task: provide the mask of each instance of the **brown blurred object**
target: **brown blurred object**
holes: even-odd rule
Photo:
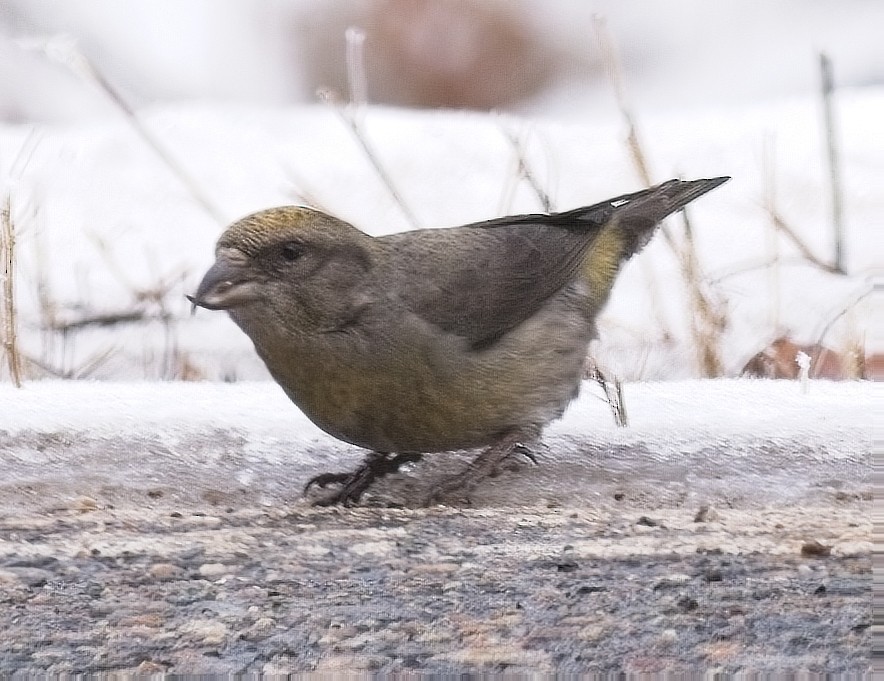
[[[375,0],[362,5],[362,12],[337,11],[330,6],[325,17],[313,17],[313,24],[304,36],[306,76],[317,87],[328,87],[343,93],[347,92],[344,33],[348,26],[355,25],[364,30],[368,98],[370,102],[410,106],[491,109],[516,102],[537,93],[563,65],[565,57],[532,29],[527,12],[519,4],[487,0]]]
[[[798,344],[788,337],[784,336],[775,340],[763,350],[752,357],[740,373],[745,376],[775,379],[797,379],[799,375],[799,367],[795,359],[800,351],[806,354],[811,358],[809,377],[833,380],[847,380],[860,378],[872,380],[880,380],[882,376],[882,356],[879,354],[867,356],[860,352],[851,352],[839,353],[818,343],[812,344]]]
[[[862,369],[862,377],[867,380],[876,381],[880,381],[884,380],[884,354],[879,353],[875,353],[864,358]]]

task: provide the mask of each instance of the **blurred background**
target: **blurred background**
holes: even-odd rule
[[[224,0],[0,0],[0,201],[0,254],[14,263],[15,276],[0,279],[0,358],[19,357],[23,375],[77,378],[220,379],[267,378],[248,341],[223,314],[191,314],[186,299],[211,261],[213,244],[224,225],[249,212],[284,203],[313,204],[375,235],[404,229],[460,224],[507,214],[574,208],[676,176],[732,175],[734,180],[690,207],[692,231],[680,215],[622,273],[604,315],[594,357],[626,380],[751,375],[795,377],[798,352],[810,354],[816,374],[841,379],[884,374],[884,333],[873,312],[872,291],[881,271],[884,207],[884,1],[870,0]],[[828,55],[835,81],[827,100],[822,96],[821,53]],[[12,361],[0,361],[0,379],[15,373]],[[373,106],[337,106],[353,99]],[[630,139],[630,117],[639,134]]]
[[[651,3],[613,0],[195,0],[0,0],[0,118],[7,121],[68,120],[108,113],[106,98],[33,49],[43,39],[65,35],[75,39],[80,49],[135,107],[182,99],[204,99],[269,104],[313,102],[318,87],[346,92],[345,31],[350,25],[364,28],[368,95],[370,102],[408,106],[506,110],[525,115],[579,119],[607,109],[611,100],[592,16],[603,15],[618,45],[633,102],[640,110],[702,106],[729,106],[739,102],[805,93],[817,86],[816,52],[826,50],[836,63],[839,85],[858,86],[884,83],[884,51],[879,34],[884,23],[884,4],[878,0],[664,0]]]

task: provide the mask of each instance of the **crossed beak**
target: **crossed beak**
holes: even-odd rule
[[[249,267],[246,257],[238,251],[232,249],[228,252],[219,252],[216,261],[204,276],[195,294],[186,296],[192,304],[194,314],[197,307],[213,310],[228,309],[241,306],[260,299],[260,287]]]

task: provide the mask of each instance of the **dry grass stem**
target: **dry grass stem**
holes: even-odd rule
[[[834,81],[832,62],[824,52],[819,54],[822,90],[822,98],[824,118],[824,126],[832,205],[832,223],[834,234],[834,270],[840,273],[845,273],[843,247],[844,232],[843,215],[843,197],[841,177],[840,156],[836,132],[836,121],[833,101]]]
[[[776,185],[776,170],[775,149],[773,140],[769,136],[765,139],[762,154],[762,160],[764,180],[764,195],[763,204],[776,233],[780,233],[787,237],[798,250],[803,259],[822,270],[831,273],[843,273],[837,261],[835,265],[829,264],[818,258],[797,233],[786,221],[777,208]],[[776,269],[771,272],[772,288],[778,293],[779,288],[778,273],[779,258],[775,257],[771,261],[772,266]],[[775,256],[779,256],[777,244],[773,243],[770,247]],[[840,245],[836,245],[836,251],[840,250]],[[840,188],[836,191],[840,194]]]
[[[354,110],[341,104],[331,92],[326,90],[321,90],[318,95],[323,102],[333,107],[336,112],[351,132],[368,160],[393,199],[409,223],[414,228],[419,228],[419,222],[399,191],[367,138]]]
[[[593,19],[602,59],[607,69],[620,113],[627,126],[627,147],[634,166],[643,184],[648,188],[652,183],[648,163],[639,140],[638,131],[627,100],[623,74],[618,52],[612,36],[608,30],[604,18],[595,14]],[[651,297],[652,309],[656,322],[665,338],[672,338],[674,335],[669,327],[659,293],[663,288],[657,280],[656,272],[647,260],[641,260],[641,267],[647,282],[647,289]],[[678,248],[665,222],[660,229],[667,244],[678,258]]]
[[[43,360],[30,356],[26,354],[22,354],[23,362],[28,365],[31,369],[37,369],[41,371],[45,374],[57,378],[70,378],[70,376],[65,372]],[[39,372],[34,372],[34,374],[39,376]]]
[[[724,371],[720,355],[720,338],[725,321],[715,310],[707,294],[702,287],[702,278],[686,208],[682,212],[685,228],[685,244],[679,244],[665,223],[660,228],[662,235],[678,261],[692,307],[692,330],[697,349],[701,374],[706,377],[719,376]],[[603,18],[596,15],[594,21],[603,60],[608,70],[619,109],[628,131],[626,143],[634,166],[643,183],[648,187],[653,185],[647,157],[641,144],[637,126],[628,103],[622,68],[616,46]]]
[[[15,232],[11,207],[11,196],[7,192],[0,207],[0,258],[2,258],[4,269],[2,285],[2,341],[12,382],[15,386],[20,388],[22,384],[22,363],[17,341],[17,322],[14,285],[15,277]]]
[[[826,272],[836,274],[843,274],[836,266],[824,262],[817,257],[798,235],[796,231],[789,225],[778,211],[774,208],[769,208],[768,211],[772,224],[795,245],[802,257],[808,262],[818,268]]]
[[[807,264],[806,260],[798,256],[786,258],[778,256],[774,259],[771,255],[764,258],[741,261],[730,266],[721,268],[714,273],[707,275],[706,280],[709,285],[715,286],[730,278],[755,271],[768,269],[775,266],[779,268],[786,266],[803,266]]]
[[[505,128],[501,128],[502,132],[513,149],[517,162],[517,178],[525,180],[529,185],[537,197],[541,205],[544,212],[549,213],[554,211],[553,203],[549,194],[541,185],[527,158],[526,150],[523,141],[515,134]]]
[[[511,171],[506,174],[504,180],[504,184],[497,210],[497,215],[507,215],[513,213],[513,206],[520,178],[518,164],[518,160],[514,158]]]
[[[602,388],[606,401],[611,408],[616,425],[620,427],[628,427],[628,420],[623,393],[622,382],[615,376],[608,377],[601,369],[594,359],[588,358],[585,368],[584,377],[593,380]]]
[[[350,131],[378,176],[412,228],[418,228],[420,225],[414,213],[404,199],[368,139],[363,128],[363,114],[367,106],[367,89],[365,82],[364,52],[363,47],[364,35],[361,30],[351,28],[346,32],[347,44],[347,61],[348,85],[352,100],[344,106],[332,90],[321,89],[318,93],[320,100],[332,107]]]
[[[46,131],[44,129],[33,127],[28,133],[20,149],[16,155],[12,163],[8,174],[10,178],[20,178],[31,161]]]
[[[160,159],[182,184],[194,200],[201,206],[221,225],[226,224],[227,220],[223,213],[201,188],[195,178],[189,173],[183,167],[139,118],[136,112],[114,86],[82,52],[74,40],[65,36],[56,36],[40,44],[24,46],[41,51],[50,59],[63,65],[79,77],[90,82],[98,87],[121,113],[140,138]]]
[[[103,313],[88,313],[74,319],[64,320],[57,319],[51,328],[55,331],[66,333],[90,327],[109,327],[124,324],[157,320],[162,321],[169,319],[170,315],[164,313],[153,315],[142,309],[128,309],[122,311]]]
[[[123,114],[138,135],[153,151],[182,184],[194,200],[220,225],[226,224],[227,218],[221,210],[208,196],[201,188],[198,182],[177,160],[163,145],[160,141],[144,124],[138,117],[133,108],[124,100],[120,94],[95,67],[90,64],[91,76],[94,81],[109,97],[115,105]]]
[[[88,378],[108,361],[118,350],[114,347],[108,347],[93,353],[90,357],[83,361],[77,369],[73,370],[67,378],[78,380]]]
[[[627,126],[627,144],[634,164],[643,183],[647,186],[652,185],[651,175],[647,161],[639,141],[638,132],[627,99],[622,67],[619,57],[619,53],[603,16],[594,15],[593,20],[603,60],[608,72],[621,115]]]
[[[598,15],[594,15],[594,23],[603,61],[607,69],[621,116],[627,128],[627,135],[626,144],[632,161],[641,181],[647,187],[651,187],[653,183],[646,154],[640,141],[637,126],[627,99],[624,76],[618,51],[604,18]],[[678,245],[664,222],[661,227],[661,231],[668,245],[678,255]]]
[[[781,291],[781,274],[779,241],[776,229],[765,229],[766,239],[766,246],[769,253],[767,261],[771,264],[768,273],[768,283],[770,303],[770,317],[769,324],[771,329],[778,330],[780,325]],[[772,134],[767,134],[763,140],[762,155],[762,170],[764,181],[765,206],[770,214],[776,204],[776,183],[775,140]]]
[[[92,374],[118,351],[114,348],[101,350],[75,368],[68,368],[71,363],[65,351],[71,351],[79,332],[90,328],[157,323],[163,325],[163,353],[159,363],[159,377],[164,379],[193,377],[199,375],[179,347],[177,336],[177,318],[169,301],[180,299],[180,286],[186,278],[187,271],[177,269],[162,275],[156,275],[151,285],[146,287],[136,285],[126,269],[120,265],[109,242],[92,232],[87,232],[87,237],[93,244],[111,275],[131,297],[131,303],[122,309],[93,311],[83,303],[70,310],[59,309],[55,304],[50,307],[50,314],[43,314],[43,328],[49,332],[49,338],[61,338],[62,362],[43,362],[40,368],[60,377],[82,378]],[[151,373],[145,365],[145,378],[157,378]]]
[[[863,287],[854,293],[824,325],[817,339],[817,343],[822,343],[834,325],[844,316],[849,313],[861,302],[873,294],[882,292],[882,285],[871,280],[864,282]]]
[[[68,369],[56,366],[47,361],[28,356],[23,356],[24,361],[50,376],[67,380],[75,380],[87,378],[107,362],[119,349],[114,347],[109,347],[92,354],[75,368]]]
[[[363,30],[357,27],[351,27],[346,30],[345,36],[347,50],[346,55],[347,77],[349,92],[349,101],[351,106],[357,109],[364,109],[368,102],[367,85],[367,80],[365,72],[365,61],[364,52],[365,34]]]
[[[693,238],[693,230],[686,209],[682,214],[685,237],[685,246],[681,249],[683,276],[688,286],[692,309],[691,322],[692,333],[698,354],[698,361],[703,377],[720,377],[724,372],[724,366],[721,356],[721,336],[726,326],[726,319],[716,309],[702,285],[703,280]]]
[[[330,209],[318,198],[316,193],[296,170],[288,163],[283,161],[281,164],[291,184],[291,189],[290,193],[293,198],[304,205],[309,206],[330,214],[334,212]]]

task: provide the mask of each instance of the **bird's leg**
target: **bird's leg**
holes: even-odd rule
[[[341,488],[312,502],[317,506],[329,506],[339,504],[347,505],[357,502],[365,491],[378,479],[388,474],[397,472],[402,465],[420,460],[421,454],[408,453],[391,455],[379,452],[370,452],[364,460],[361,466],[354,471],[347,473],[326,473],[315,476],[309,480],[304,487],[305,495],[313,485],[323,488],[332,484],[340,484]]]
[[[466,499],[479,483],[486,478],[494,475],[500,463],[513,453],[522,453],[535,463],[536,459],[524,443],[535,440],[539,435],[539,429],[533,427],[514,430],[505,434],[496,442],[483,451],[460,473],[442,480],[428,495],[425,501],[425,506],[435,503],[449,494],[456,492]]]

